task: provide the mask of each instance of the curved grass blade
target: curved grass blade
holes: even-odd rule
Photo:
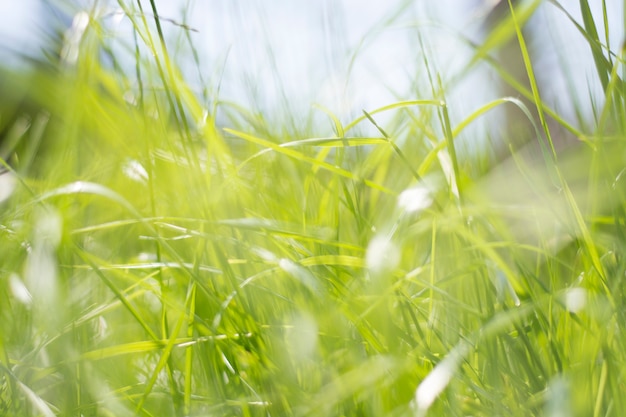
[[[388,140],[386,138],[368,137],[331,137],[329,138],[312,138],[283,143],[279,146],[284,147],[315,146],[324,147],[349,147],[387,144]]]
[[[319,109],[320,110],[329,116],[333,122],[335,127],[335,132],[338,137],[344,137],[345,133],[344,134],[344,129],[342,124],[339,120],[330,110],[325,107],[318,104],[316,104],[312,107]]]
[[[56,415],[47,403],[29,387],[17,378],[15,374],[0,361],[0,369],[12,380],[13,380],[19,389],[23,393],[25,397],[39,413],[45,417],[55,417]]]
[[[433,106],[440,107],[443,103],[439,100],[411,100],[409,101],[402,101],[394,103],[375,109],[371,111],[367,112],[370,116],[379,113],[384,112],[395,109],[414,106]],[[357,118],[344,127],[346,132],[350,130],[360,123],[368,118],[366,114]]]
[[[233,135],[265,147],[283,155],[290,157],[296,160],[309,163],[315,167],[319,167],[349,179],[360,181],[362,180],[367,186],[387,194],[394,194],[393,191],[385,187],[370,180],[358,178],[356,175],[346,170],[339,167],[317,159],[305,155],[292,149],[283,147],[268,140],[257,137],[252,135],[227,128],[224,128],[225,131]]]

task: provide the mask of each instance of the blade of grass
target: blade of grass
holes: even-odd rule
[[[608,85],[611,65],[605,57],[600,46],[600,42],[598,33],[592,13],[587,0],[579,0],[579,3],[585,29],[585,33],[589,41],[588,43],[591,48],[592,55],[595,63],[597,73],[603,89],[606,92]]]
[[[159,361],[155,367],[150,378],[146,383],[144,392],[135,409],[135,414],[139,415],[154,386],[161,371],[170,369],[170,357],[172,350],[176,344],[177,337],[185,321],[185,314],[180,314],[175,326],[168,340],[163,349]],[[169,377],[171,384],[175,384],[171,388],[176,391],[172,393],[176,404],[177,391],[177,385],[172,376]],[[188,292],[185,304],[186,311],[189,307],[189,305],[191,292]]]
[[[381,107],[380,107],[368,112],[370,116],[378,113],[385,112],[391,110],[414,106],[433,106],[437,107],[442,105],[441,101],[435,100],[411,100],[407,101],[402,101],[394,103]],[[344,127],[344,131],[346,132],[352,129],[356,126],[361,122],[369,118],[365,114],[357,118]]]
[[[379,126],[369,113],[363,110],[363,112],[367,118],[376,128],[383,136],[387,143],[391,145],[394,151],[401,159],[405,165],[409,170],[416,180],[421,181],[421,177],[413,167],[413,165],[407,158],[402,151],[397,145],[383,129]]]
[[[337,167],[328,163],[305,155],[301,153],[288,148],[285,148],[268,140],[264,139],[242,132],[237,131],[227,128],[223,130],[233,135],[273,150],[278,153],[288,156],[296,160],[306,162],[316,167],[323,168],[331,172],[352,180],[359,180],[356,175],[339,167]],[[383,186],[366,179],[362,180],[367,186],[387,194],[394,194],[393,191]]]
[[[548,125],[541,105],[542,101],[540,97],[536,79],[524,37],[520,27],[516,19],[514,8],[510,0],[508,0],[520,47],[533,94],[533,99],[537,109],[541,124],[552,154],[552,163],[548,163],[548,167],[552,166],[561,183],[570,207],[574,215],[578,228],[587,251],[594,266],[599,275],[603,285],[606,289],[606,274],[600,260],[593,240],[585,223],[581,212],[567,183],[556,165],[557,155]]]

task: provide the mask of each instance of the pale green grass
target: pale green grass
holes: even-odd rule
[[[529,2],[476,49],[476,62],[490,63],[527,101],[506,97],[482,106],[464,120],[451,120],[445,87],[428,57],[423,61],[433,95],[369,109],[353,121],[343,121],[325,109],[311,110],[324,113],[337,136],[325,137],[315,130],[293,133],[288,126],[267,126],[263,117],[214,97],[196,97],[169,58],[157,18],[126,6],[136,30],[136,67],[132,75],[101,63],[98,53],[112,42],[93,18],[83,35],[76,64],[28,73],[2,73],[16,95],[25,95],[41,109],[28,116],[0,97],[3,157],[16,190],[0,206],[0,415],[87,416],[426,416],[620,416],[626,411],[625,218],[623,51],[607,45],[583,0],[582,31],[589,44],[606,99],[592,131],[569,125],[543,101],[520,27],[539,2]],[[455,141],[466,128],[500,105],[518,106],[521,115],[537,114],[535,158],[517,150],[507,162],[461,155]],[[491,57],[492,49],[517,36],[531,84],[527,87],[511,78]],[[578,137],[581,145],[557,154],[551,141],[550,118]],[[216,126],[217,111],[230,115],[231,125]],[[395,115],[384,125],[377,120],[382,113]],[[359,136],[358,128],[377,134]],[[215,103],[204,112],[207,99]]]

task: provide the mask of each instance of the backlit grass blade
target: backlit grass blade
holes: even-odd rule
[[[394,103],[381,107],[380,107],[368,112],[370,116],[374,115],[378,113],[385,112],[390,110],[399,109],[407,107],[418,106],[441,106],[441,101],[435,100],[410,100],[408,101],[402,101]],[[346,132],[352,129],[356,126],[363,121],[367,119],[367,117],[364,113],[364,115],[357,118],[344,127],[344,131]]]
[[[316,167],[322,168],[346,178],[356,180],[357,178],[354,174],[341,168],[331,164],[306,155],[288,148],[281,147],[281,146],[267,140],[252,135],[226,128],[224,130],[229,133],[241,138],[273,150],[277,153],[285,155],[300,161],[306,162]],[[388,194],[393,194],[393,192],[385,187],[367,179],[363,179],[364,183],[370,187]]]
[[[289,142],[281,144],[282,147],[318,146],[323,147],[348,147],[372,145],[379,145],[388,143],[387,139],[372,137],[340,137],[338,138],[312,138]]]
[[[406,157],[402,151],[394,142],[389,136],[377,123],[370,114],[363,110],[363,112],[367,118],[380,132],[386,140],[392,147],[395,153],[400,157],[403,162],[413,175],[416,180],[420,180],[421,178],[413,166],[413,165]]]
[[[538,112],[540,123],[547,140],[550,149],[552,154],[552,158],[556,160],[557,156],[550,130],[547,123],[543,110],[542,103],[542,99],[540,98],[538,86],[534,71],[527,48],[525,39],[522,33],[521,27],[516,15],[516,12],[511,0],[508,0],[511,13],[512,21],[516,32],[518,41],[522,55],[524,64],[526,69],[526,73],[529,79],[531,89],[534,103]]]
[[[511,0],[508,0],[516,30],[523,58],[533,93],[533,97],[537,108],[541,124],[552,153],[553,161],[557,161],[557,155],[551,135],[541,104],[537,83],[524,38],[515,16],[515,12]],[[605,272],[592,239],[579,208],[570,190],[568,185],[556,167],[555,168],[556,172],[560,179],[567,199],[574,216],[586,248],[591,258],[593,264],[601,278],[601,280],[605,280]]]
[[[604,91],[607,90],[611,65],[604,56],[594,18],[592,14],[587,0],[579,0],[580,7],[585,29],[584,33],[588,38],[588,43],[591,49],[597,72],[599,78]]]
[[[130,302],[130,301],[101,270],[89,254],[79,252],[79,256],[87,263],[102,281],[117,297],[136,321],[153,340],[159,340],[158,336],[146,322],[143,317]]]
[[[471,67],[487,58],[492,52],[502,47],[508,42],[516,36],[516,26],[522,27],[533,15],[542,2],[541,0],[527,0],[515,3],[519,4],[515,9],[515,17],[512,15],[505,16],[489,34],[477,49],[469,65]],[[514,6],[509,2],[512,10]]]
[[[146,383],[144,394],[141,398],[136,407],[136,414],[139,414],[142,409],[144,404],[151,392],[161,371],[167,369],[170,373],[170,355],[176,343],[177,337],[185,321],[185,314],[180,314],[169,339],[164,346],[158,362],[153,370],[150,378]],[[174,395],[178,395],[178,387],[174,385],[173,390],[176,391]],[[176,384],[171,375],[170,376],[170,380],[172,384]],[[185,301],[189,302],[190,298]]]
[[[330,117],[334,124],[335,130],[336,135],[341,138],[345,136],[345,131],[342,124],[338,118],[328,109],[323,106],[319,105],[315,105],[314,107],[320,110],[326,114]]]

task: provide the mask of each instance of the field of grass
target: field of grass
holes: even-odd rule
[[[430,95],[368,109],[355,120],[343,120],[321,107],[311,110],[326,117],[323,129],[303,121],[301,130],[267,124],[267,117],[216,97],[204,100],[186,83],[162,39],[157,10],[126,10],[137,36],[122,43],[136,60],[130,71],[116,60],[111,45],[121,40],[109,38],[97,15],[79,14],[57,61],[26,72],[2,68],[0,106],[0,163],[8,172],[0,175],[0,416],[34,416],[622,416],[626,411],[626,92],[624,81],[624,45],[607,45],[610,28],[581,1],[582,20],[578,28],[592,54],[605,99],[593,105],[592,127],[573,125],[543,101],[521,29],[537,1],[524,3],[476,49],[476,60],[490,66],[516,89],[516,98],[503,98],[480,107],[463,121],[449,117],[457,103],[446,101],[446,87],[425,57],[424,72],[430,75]],[[496,160],[488,150],[469,156],[456,149],[463,130],[501,106],[513,106],[535,123],[530,151],[512,147],[506,160]],[[518,39],[529,80],[528,86],[511,79],[491,56],[506,38]],[[575,138],[573,146],[556,152],[556,130]],[[335,135],[319,135],[330,126]],[[16,104],[30,102],[30,110]]]

